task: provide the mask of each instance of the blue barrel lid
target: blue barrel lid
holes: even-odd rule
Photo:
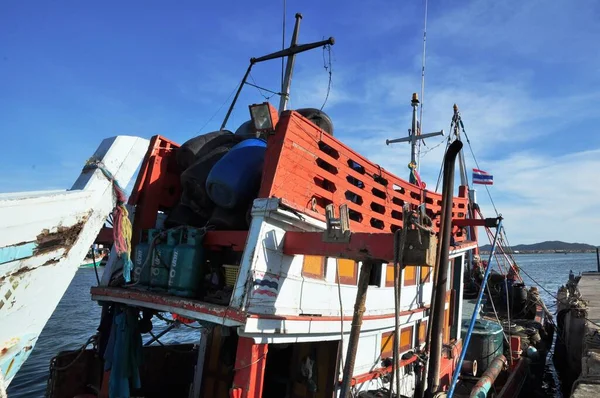
[[[260,138],[249,138],[240,142],[233,147],[231,148],[230,152],[237,149],[249,147],[257,147],[266,148],[267,144],[265,140]]]
[[[474,326],[473,330],[473,334],[484,335],[494,335],[502,332],[503,330],[502,326],[496,322],[488,320],[482,319],[477,319]],[[462,332],[465,333],[467,332],[469,327],[470,321],[468,320],[462,323]]]

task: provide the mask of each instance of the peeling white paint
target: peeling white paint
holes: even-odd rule
[[[0,248],[30,242],[36,242],[39,235],[46,229],[50,234],[61,228],[77,226],[78,234],[73,235],[74,244],[69,247],[58,247],[33,256],[5,263],[0,265],[0,342],[0,350],[16,339],[27,340],[27,344],[10,345],[17,348],[0,351],[0,374],[7,386],[31,351],[38,337],[63,295],[114,205],[114,196],[111,182],[98,170],[84,170],[69,191],[0,194]],[[101,161],[122,187],[126,187],[146,153],[150,141],[137,137],[119,136],[103,140],[93,158]]]

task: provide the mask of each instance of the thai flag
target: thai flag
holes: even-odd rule
[[[493,185],[493,175],[490,174],[484,171],[477,169],[473,169],[472,180],[473,184]]]

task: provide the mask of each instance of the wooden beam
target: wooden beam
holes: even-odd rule
[[[379,260],[386,263],[393,261],[393,234],[389,233],[355,233],[351,234],[349,242],[345,243],[331,243],[323,242],[323,232],[286,232],[283,247],[283,253],[287,255],[311,255],[349,259],[357,261],[374,260]]]

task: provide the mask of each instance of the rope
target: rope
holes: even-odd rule
[[[55,363],[55,359],[52,364],[52,368],[53,370],[62,371],[66,370],[75,364],[79,359],[84,352],[88,345],[92,343],[95,343],[97,337],[98,336],[94,335],[89,338],[79,350],[79,351],[76,357],[67,365],[60,367],[56,366]]]
[[[96,261],[95,256],[94,250],[92,248],[92,256],[94,268],[95,274],[97,281],[98,286],[100,286],[100,280],[97,265]]]
[[[91,159],[86,162],[83,171],[99,169],[107,179],[111,182],[116,203],[112,213],[113,221],[113,236],[114,244],[118,257],[123,260],[123,275],[126,282],[131,281],[131,272],[133,265],[131,259],[131,248],[132,226],[129,218],[129,214],[125,204],[127,199],[124,190],[118,182],[102,162],[94,159]]]
[[[263,355],[251,363],[248,364],[240,367],[238,368],[234,368],[233,371],[235,372],[249,367],[257,363],[266,357],[266,353],[265,355]]]
[[[328,44],[323,47],[323,66],[326,72],[328,72],[328,85],[325,99],[320,109],[322,111],[328,100],[330,94],[332,83],[332,72],[331,49],[331,45]],[[328,62],[326,62],[325,57],[325,51],[329,52],[328,53]]]

